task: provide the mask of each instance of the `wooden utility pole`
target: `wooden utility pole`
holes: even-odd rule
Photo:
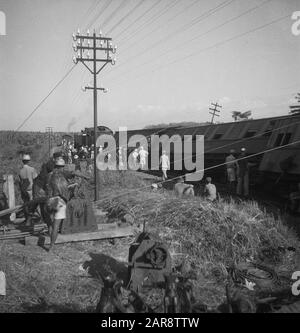
[[[96,146],[98,130],[97,107],[97,91],[100,90],[107,93],[107,90],[103,88],[97,88],[97,76],[104,68],[110,62],[113,66],[116,60],[110,56],[110,52],[114,54],[117,48],[112,46],[112,39],[108,37],[103,37],[101,31],[97,37],[95,30],[91,36],[88,29],[87,33],[85,35],[81,35],[79,29],[77,35],[73,34],[73,40],[77,43],[73,45],[74,52],[79,52],[73,58],[74,63],[82,62],[83,64],[89,71],[93,76],[93,87],[88,86],[84,87],[84,91],[87,89],[93,89],[94,109],[94,170],[95,186],[95,190],[94,197],[96,202],[99,198],[98,183],[98,176],[96,160],[97,156],[97,146]],[[104,51],[106,55],[102,58],[98,58],[97,51]],[[99,70],[97,68],[97,62],[103,63]],[[88,65],[91,62],[93,66],[92,70]],[[92,56],[90,55],[90,51],[92,51]],[[89,43],[92,42],[92,45]]]
[[[52,141],[53,131],[53,127],[46,127],[46,132],[48,135],[48,144],[49,154],[49,158],[51,158],[50,153],[51,155]]]
[[[209,110],[213,111],[208,113],[212,114],[211,124],[215,123],[214,122],[214,120],[215,116],[219,117],[221,115],[217,114],[220,113],[220,109],[219,111],[218,108],[222,108],[222,106],[217,103],[213,104],[215,103],[211,103],[212,106],[214,106],[214,108],[209,108]]]

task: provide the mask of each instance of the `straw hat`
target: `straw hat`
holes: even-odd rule
[[[22,158],[22,161],[30,161],[31,159],[29,154],[24,154]]]

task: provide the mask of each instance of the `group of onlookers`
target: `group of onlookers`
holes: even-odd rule
[[[225,164],[227,172],[227,181],[229,185],[229,192],[232,193],[236,192],[237,195],[247,197],[249,196],[249,174],[250,168],[253,164],[249,162],[247,157],[246,148],[241,148],[241,152],[237,157],[235,149],[230,149],[230,153],[225,160]]]
[[[55,152],[51,158],[45,163],[42,165],[39,175],[34,168],[29,165],[31,159],[29,154],[24,154],[22,157],[23,166],[19,172],[19,176],[21,195],[25,205],[24,211],[27,225],[32,225],[32,221],[33,215],[38,207],[43,220],[47,223],[51,241],[50,248],[51,249],[56,240],[59,229],[63,220],[66,219],[66,206],[71,197],[71,192],[77,184],[75,183],[71,184],[67,181],[75,176],[88,179],[89,177],[80,172],[79,170],[71,171],[65,169],[66,162],[61,152]]]

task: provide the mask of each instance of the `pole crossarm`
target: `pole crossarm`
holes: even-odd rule
[[[113,63],[113,59],[101,59],[85,58],[79,58],[81,57],[77,58],[78,61],[83,62],[94,62],[94,61],[98,62],[102,62]]]
[[[83,35],[75,34],[77,35],[73,35],[73,39],[75,40],[76,38],[76,40],[81,39],[94,40],[94,36],[92,35]],[[112,41],[112,38],[108,37],[96,36],[95,38],[96,40],[105,41]]]
[[[111,51],[113,53],[115,49],[111,47],[96,47],[95,50],[100,51]],[[79,50],[94,50],[94,48],[90,46],[81,46],[77,45],[76,48]]]
[[[93,87],[88,86],[84,87],[84,89],[89,90],[94,90],[94,87]],[[104,92],[108,90],[105,88],[101,88],[103,87],[99,88],[96,88],[96,89]]]

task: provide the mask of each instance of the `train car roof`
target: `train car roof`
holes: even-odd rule
[[[233,124],[246,124],[250,122],[252,123],[255,122],[260,122],[278,120],[282,120],[292,118],[300,118],[300,112],[299,114],[279,116],[273,117],[264,118],[252,119],[237,121],[228,122],[215,124],[209,124],[186,126],[180,126],[182,125],[166,127],[154,128],[149,128],[139,129],[129,130],[126,132],[130,133],[141,132],[142,130],[144,134],[145,132],[149,135],[154,134],[158,134],[165,131],[175,129],[179,129],[182,131],[186,129],[195,129],[207,127],[227,126]],[[114,132],[118,134],[119,131]]]

